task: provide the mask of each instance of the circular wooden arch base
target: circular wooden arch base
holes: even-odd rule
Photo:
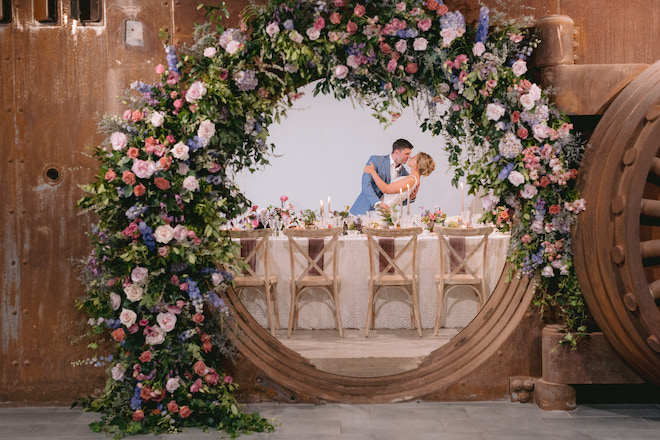
[[[585,155],[579,179],[579,186],[588,208],[580,216],[575,238],[575,262],[577,274],[589,309],[608,340],[621,356],[645,379],[660,384],[660,281],[660,194],[660,160],[657,155],[660,145],[660,62],[656,62],[637,77],[622,91],[607,109],[590,140],[590,148]]]
[[[466,378],[491,357],[503,356],[500,347],[510,337],[528,311],[533,294],[533,283],[527,278],[515,278],[509,283],[505,282],[508,265],[489,300],[472,322],[447,344],[432,352],[424,363],[415,370],[391,376],[377,377],[346,377],[318,370],[299,354],[285,347],[256,322],[231,289],[226,292],[226,299],[235,316],[235,324],[230,336],[241,353],[276,384],[302,396],[313,396],[315,400],[351,403],[383,403],[416,399],[431,395],[439,401],[438,394],[450,385]],[[488,381],[489,372],[479,371],[479,378]],[[529,319],[539,320],[538,316],[527,313]],[[508,377],[504,388],[508,391]],[[514,370],[520,370],[520,365],[515,365]],[[530,353],[526,351],[525,356],[529,357]]]

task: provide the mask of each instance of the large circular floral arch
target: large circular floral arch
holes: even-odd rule
[[[175,430],[183,426],[212,426],[235,432],[267,429],[271,426],[257,415],[242,414],[234,400],[232,379],[220,371],[221,360],[229,351],[220,322],[229,314],[219,295],[232,280],[221,268],[232,264],[236,249],[221,228],[225,221],[245,211],[249,203],[231,179],[237,171],[264,166],[274,146],[268,144],[268,126],[285,114],[302,85],[318,80],[314,93],[333,93],[337,99],[351,97],[367,105],[383,123],[392,122],[414,99],[427,105],[431,113],[420,128],[445,136],[448,158],[455,171],[455,181],[464,176],[473,191],[484,191],[485,219],[512,231],[509,259],[520,274],[542,281],[538,302],[556,306],[570,330],[583,331],[584,308],[573,270],[570,229],[584,204],[573,189],[582,149],[565,117],[549,102],[546,93],[528,77],[526,61],[537,43],[523,21],[509,21],[482,8],[477,26],[468,26],[460,12],[452,12],[440,1],[272,0],[266,5],[246,8],[240,29],[223,29],[219,16],[223,8],[207,7],[210,22],[197,28],[193,45],[177,54],[175,47],[166,45],[167,64],[155,67],[159,78],[154,84],[134,83],[122,117],[105,117],[100,127],[109,134],[107,142],[95,150],[101,169],[78,205],[99,215],[91,235],[94,248],[84,278],[88,294],[79,304],[90,316],[91,334],[110,332],[116,344],[115,354],[105,359],[110,375],[104,394],[93,401],[91,408],[105,413],[97,428],[132,433]]]

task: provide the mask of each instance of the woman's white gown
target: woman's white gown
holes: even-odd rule
[[[405,191],[388,194],[383,194],[380,199],[380,201],[389,206],[392,207],[392,206],[401,204],[401,203],[408,198],[407,189]],[[409,188],[411,192],[418,184],[417,178],[414,175],[412,176],[415,180],[415,184]],[[404,178],[409,177],[410,176],[401,176],[391,182],[394,182]]]

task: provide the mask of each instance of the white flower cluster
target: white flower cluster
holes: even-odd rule
[[[518,156],[522,151],[522,143],[518,136],[509,130],[500,140],[498,146],[499,152],[504,158],[508,159],[512,159]]]

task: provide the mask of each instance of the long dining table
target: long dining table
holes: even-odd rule
[[[340,310],[343,327],[349,329],[365,329],[367,317],[369,262],[367,238],[362,233],[340,236],[338,256],[340,284],[339,289]],[[434,327],[437,303],[437,287],[434,276],[440,273],[439,254],[439,238],[435,233],[425,231],[418,237],[417,258],[419,281],[419,296],[422,327],[426,329]],[[277,275],[276,291],[280,328],[285,329],[288,323],[290,306],[291,271],[288,240],[282,233],[271,237],[268,242],[269,248],[268,268],[270,275]],[[333,304],[329,296],[321,288],[307,289],[300,299],[298,329],[331,329],[336,327]],[[394,287],[387,287],[382,290],[376,303],[377,314],[374,328],[394,329],[411,327],[411,310],[405,293]],[[463,328],[475,317],[479,310],[478,298],[469,288],[459,287],[452,290],[445,298],[441,326],[448,328]],[[489,296],[499,279],[505,264],[509,241],[509,234],[494,232],[489,237],[487,251],[486,285]],[[241,300],[254,317],[262,326],[267,327],[267,309],[263,297],[250,288],[241,293]],[[464,250],[467,256],[480,237],[466,237]],[[262,255],[257,256],[257,273],[263,273]],[[469,264],[481,268],[481,257],[473,257]],[[406,243],[398,237],[395,241],[395,253]],[[303,260],[294,260],[298,273],[303,269]],[[325,265],[332,264],[332,259],[325,257]]]

